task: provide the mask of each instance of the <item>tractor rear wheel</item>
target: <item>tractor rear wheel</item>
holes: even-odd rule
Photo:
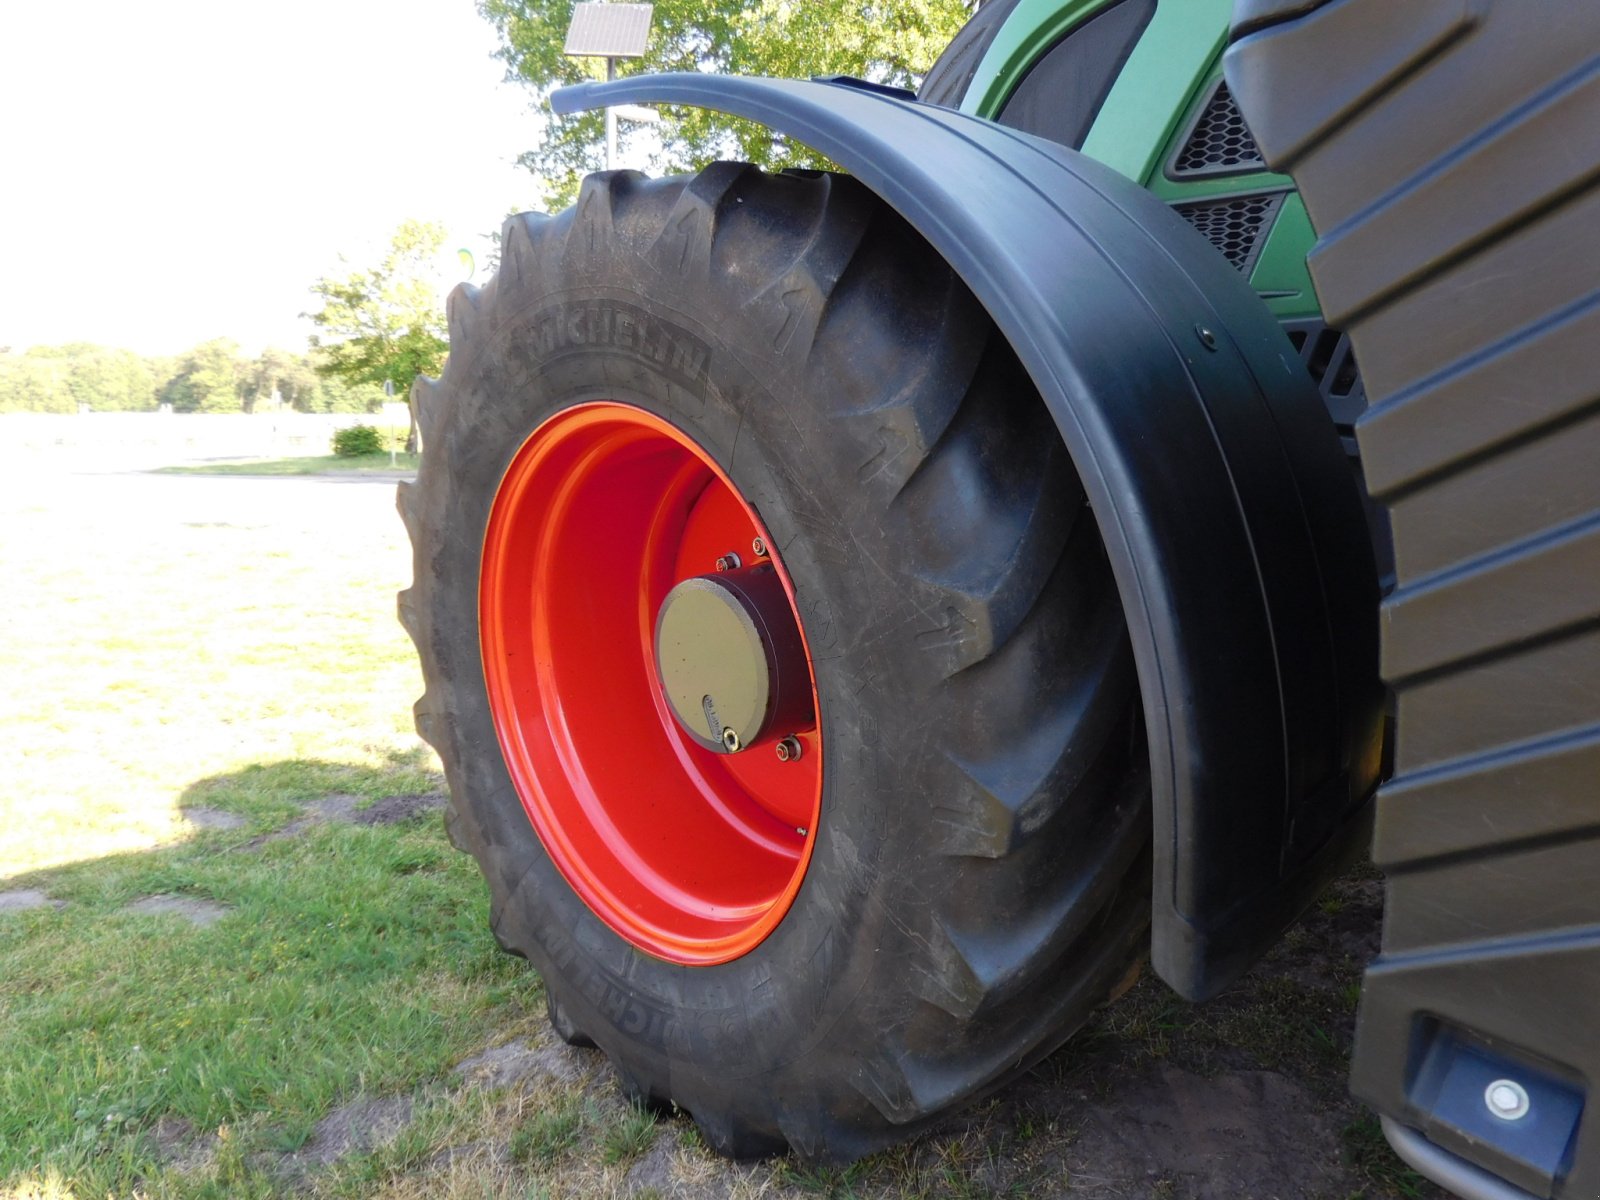
[[[819,173],[775,175],[725,162],[691,177],[591,176],[568,212],[510,219],[495,280],[450,298],[451,354],[440,381],[418,384],[424,463],[399,502],[415,548],[415,581],[399,603],[425,668],[417,728],[439,751],[451,786],[451,837],[482,865],[499,943],[537,966],[560,1035],[604,1049],[637,1102],[687,1109],[715,1149],[739,1157],[792,1149],[813,1160],[846,1161],[903,1137],[1017,1074],[1059,1045],[1129,974],[1149,918],[1149,778],[1127,630],[1091,511],[1043,404],[1004,339],[956,276],[903,221],[851,178]]]

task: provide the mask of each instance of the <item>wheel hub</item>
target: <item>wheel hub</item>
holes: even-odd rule
[[[773,734],[784,736],[793,728],[811,724],[810,683],[803,643],[781,580],[769,562],[750,567],[686,579],[674,587],[662,602],[656,621],[655,654],[662,691],[682,731],[703,747],[718,753],[737,753]]]

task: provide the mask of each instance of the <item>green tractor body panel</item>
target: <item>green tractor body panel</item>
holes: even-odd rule
[[[1315,236],[1289,177],[1269,171],[1263,163],[1225,168],[1178,169],[1183,152],[1222,84],[1222,64],[1232,0],[1156,0],[1143,22],[1078,149],[1152,191],[1206,231],[1227,221],[1224,204],[1268,196],[1267,215],[1248,250],[1230,252],[1230,259],[1248,268],[1252,286],[1281,321],[1307,322],[1321,317],[1305,262]],[[995,34],[960,105],[962,111],[1006,124],[1006,107],[1035,68],[1083,26],[1139,0],[1019,0]]]

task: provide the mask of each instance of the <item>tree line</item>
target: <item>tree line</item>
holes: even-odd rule
[[[253,358],[241,354],[236,342],[220,337],[203,343],[178,356],[153,356],[87,343],[32,347],[20,353],[0,346],[0,412],[76,413],[81,412],[128,412],[241,413],[281,409],[314,413],[375,412],[386,398],[379,383],[353,382],[336,374],[325,374],[324,351],[300,354],[272,347]]]

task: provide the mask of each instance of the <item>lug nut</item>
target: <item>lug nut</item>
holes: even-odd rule
[[[758,536],[753,539],[752,544],[752,551],[757,557],[767,556],[767,548],[763,539]]]
[[[738,569],[741,565],[741,561],[737,553],[729,553],[718,558],[715,562],[715,568],[717,572],[726,572]]]
[[[799,760],[803,753],[803,746],[795,736],[786,736],[777,742],[775,752],[780,762],[791,762]]]
[[[738,733],[733,728],[724,728],[721,741],[729,753],[736,753],[740,751],[742,746]]]

